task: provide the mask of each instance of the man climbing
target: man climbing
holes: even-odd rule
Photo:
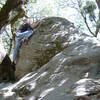
[[[27,43],[30,36],[34,34],[34,30],[32,29],[36,28],[36,26],[41,22],[36,22],[36,23],[31,25],[29,19],[25,19],[24,22],[26,24],[21,25],[16,33],[15,40],[16,44],[15,45],[13,57],[13,63],[16,64],[16,60],[18,53],[20,47],[23,41],[25,44]]]

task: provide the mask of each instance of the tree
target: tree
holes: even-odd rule
[[[97,6],[98,4],[99,13],[97,22],[96,29],[95,33],[97,37],[97,33],[98,34],[100,27],[100,0],[96,0]]]
[[[22,5],[25,5],[27,3],[26,0],[7,0],[5,4],[4,3],[0,11],[0,33],[2,33],[1,29],[6,30],[5,27],[6,29],[6,25],[11,24],[12,27],[13,25],[18,19],[19,18],[23,17],[25,14],[25,12],[23,8],[22,9]],[[10,47],[8,51],[8,54],[10,54],[12,43],[13,38],[10,38],[11,43],[10,41]],[[7,32],[6,31],[7,34],[5,34],[9,36]]]
[[[3,6],[0,11],[0,30],[1,32],[0,33],[2,33],[2,28],[5,28],[6,25],[9,24],[13,25],[17,19],[23,16],[24,15],[24,11],[21,6],[25,4],[26,3],[28,2],[25,0],[7,0],[5,4]],[[2,75],[3,76],[1,76],[3,80],[10,80],[8,81],[12,80],[15,80],[14,71],[15,73],[15,64],[14,66],[12,62],[11,61],[11,60],[7,54],[6,54],[4,58],[4,60],[2,57],[3,60],[1,64],[0,63],[0,67]],[[11,17],[14,12],[15,11],[18,13],[13,17]],[[1,44],[0,46],[1,48]]]
[[[87,18],[86,14],[87,15],[88,13],[90,21],[92,21],[96,22],[95,18],[95,14],[94,11],[96,8],[96,6],[94,2],[92,1],[86,1],[86,3],[82,8],[82,0],[80,5],[79,3],[78,3],[80,10],[80,12],[82,16],[84,19],[84,21],[88,29],[93,36],[97,36],[94,34],[94,31],[93,33],[88,24]],[[76,1],[80,2],[78,0]]]
[[[0,29],[7,24],[11,22],[14,23],[15,22],[14,18],[15,19],[17,15],[18,17],[19,12],[13,19],[10,19],[10,17],[11,15],[9,14],[15,10],[17,10],[18,12],[18,9],[20,13],[22,11],[21,6],[21,5],[25,3],[25,0],[7,0],[4,6],[1,8],[0,13]],[[19,10],[19,9],[20,9],[21,10]]]
[[[82,15],[81,16],[80,20],[83,20],[88,30],[93,36],[97,36],[96,33],[96,31],[95,31],[97,27],[97,19],[98,19],[95,13],[96,7],[97,9],[95,2],[94,1],[86,0],[62,0],[62,6],[65,7],[69,7],[73,9],[76,9],[77,13],[78,11],[78,16]],[[98,0],[96,1],[99,1],[100,4],[100,1]]]

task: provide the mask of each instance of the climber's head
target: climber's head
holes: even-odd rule
[[[24,23],[30,23],[29,19],[24,19]]]

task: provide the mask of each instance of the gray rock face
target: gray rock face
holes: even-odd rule
[[[21,49],[20,49],[18,62],[16,67],[17,69],[16,74],[18,78],[18,79],[25,75],[26,74],[33,70],[35,70],[39,68],[50,61],[50,59],[63,50],[67,47],[68,43],[68,42],[67,38],[69,33],[67,32],[72,31],[68,28],[74,27],[70,22],[64,19],[58,18],[54,18],[54,17],[52,18],[47,18],[43,20],[42,21],[37,29],[35,33],[31,38],[29,41],[28,45],[22,45]],[[67,45],[66,43],[67,41]]]
[[[77,83],[75,86],[74,83],[83,78],[87,78],[87,80],[91,78],[93,78],[92,82],[99,78],[100,68],[100,43],[95,37],[89,36],[84,33],[78,31],[74,26],[74,25],[67,20],[62,18],[56,17],[50,17],[52,18],[48,18],[44,19],[38,27],[35,34],[33,35],[29,41],[28,45],[22,45],[21,49],[20,49],[18,62],[16,68],[17,69],[16,73],[16,77],[21,80],[11,86],[4,89],[3,91],[9,90],[5,93],[8,93],[8,91],[13,92],[17,95],[16,96],[15,100],[18,100],[17,97],[27,100],[74,100],[74,96],[77,92]],[[91,90],[93,93],[93,87],[92,89],[90,88],[95,86],[97,85],[91,83],[87,84],[83,86],[85,87],[83,88],[88,88],[88,86],[86,85],[89,85],[90,92],[86,91],[85,95],[91,94]],[[85,82],[89,82],[91,81],[87,81]],[[78,94],[80,91],[79,89]],[[83,84],[85,84],[84,81]],[[97,100],[99,99],[94,99]]]

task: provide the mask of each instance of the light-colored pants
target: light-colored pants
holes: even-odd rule
[[[21,33],[20,31],[15,38],[15,42],[16,42],[14,50],[13,59],[13,61],[15,61],[17,57],[19,49],[22,43],[22,40],[25,36],[26,40],[28,40],[30,36],[34,34],[34,31],[32,30],[28,30],[26,31]]]

